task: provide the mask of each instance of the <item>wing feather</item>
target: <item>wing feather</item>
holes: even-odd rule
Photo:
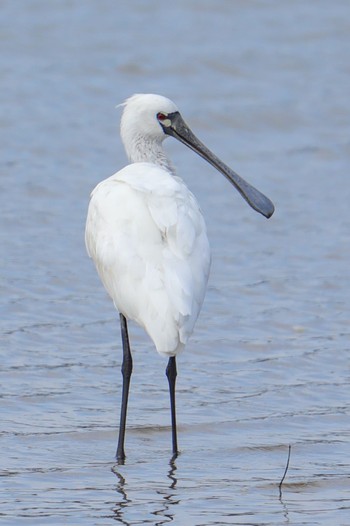
[[[184,346],[192,332],[204,298],[210,265],[210,253],[205,224],[196,199],[180,179],[171,175],[160,167],[147,163],[136,163],[125,168],[96,187],[91,196],[86,229],[86,243],[88,252],[94,261],[104,286],[112,298],[118,310],[144,327],[154,341],[158,352],[169,355],[174,354]]]

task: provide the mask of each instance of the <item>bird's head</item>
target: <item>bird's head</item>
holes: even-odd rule
[[[268,198],[248,183],[210,151],[193,133],[182,118],[176,105],[169,99],[160,95],[148,94],[137,94],[125,100],[121,123],[121,137],[128,155],[132,159],[138,157],[132,153],[136,151],[140,144],[151,149],[161,144],[167,136],[172,136],[197,153],[224,175],[236,188],[251,207],[266,217],[270,217],[274,211],[274,206]]]
[[[147,140],[162,142],[167,136],[166,131],[167,127],[171,126],[171,119],[177,114],[179,114],[177,106],[169,99],[160,95],[150,94],[135,94],[126,100],[124,104],[124,108],[121,120],[121,136],[125,146],[137,137],[142,137]]]

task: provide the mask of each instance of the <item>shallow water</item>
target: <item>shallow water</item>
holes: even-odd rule
[[[348,525],[350,521],[349,371],[350,193],[349,89],[350,7],[346,0],[308,2],[183,0],[170,5],[155,0],[123,2],[66,0],[14,2],[4,0],[1,5],[1,180],[2,243],[1,322],[2,333],[1,460],[0,520],[3,525],[118,524],[237,525]],[[155,352],[149,339],[136,327],[131,328],[134,362],[126,441],[127,461],[123,467],[114,463],[120,400],[120,339],[117,316],[84,251],[83,232],[89,193],[96,183],[126,164],[118,133],[119,111],[113,107],[133,92],[159,92],[174,99],[198,136],[225,161],[275,201],[276,214],[268,221],[253,212],[215,171],[179,144],[166,144],[183,178],[197,196],[206,218],[213,251],[213,266],[206,300],[191,343],[178,361],[177,399],[181,455],[171,464],[169,413],[165,363]],[[278,486],[286,465],[289,443],[292,447],[289,469],[280,496]]]

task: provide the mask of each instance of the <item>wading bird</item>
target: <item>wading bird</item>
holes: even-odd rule
[[[225,176],[236,188],[251,207],[268,218],[274,213],[273,203],[228,167],[203,145],[191,131],[182,118],[175,104],[165,97],[151,94],[138,94],[126,99],[121,120],[121,138],[131,164],[97,185],[92,193],[87,216],[85,239],[88,253],[94,262],[101,280],[120,315],[123,356],[122,368],[123,382],[119,437],[116,456],[121,463],[125,460],[124,444],[129,387],[132,370],[132,359],[128,335],[127,320],[133,320],[145,329],[153,341],[158,353],[168,358],[166,373],[169,385],[171,412],[173,457],[178,455],[175,402],[176,356],[184,347],[192,332],[204,299],[210,267],[210,252],[205,223],[196,199],[177,175],[162,146],[163,140],[169,136],[176,138],[204,158]]]

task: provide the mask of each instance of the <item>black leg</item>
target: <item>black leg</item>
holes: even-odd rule
[[[172,434],[173,458],[176,458],[178,454],[177,436],[176,423],[175,393],[175,385],[177,373],[176,362],[175,356],[170,358],[166,370],[166,375],[168,379],[169,384],[169,388],[171,409]]]
[[[130,380],[132,372],[133,363],[130,348],[127,324],[127,321],[123,314],[120,314],[121,331],[123,350],[123,360],[121,369],[123,377],[123,382],[122,399],[120,421],[119,436],[116,457],[119,462],[123,463],[125,459],[124,443],[126,422],[128,398],[129,392]]]

